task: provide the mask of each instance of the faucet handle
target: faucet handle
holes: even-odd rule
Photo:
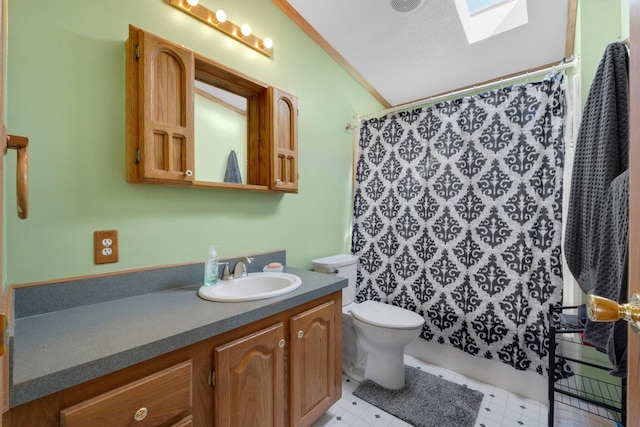
[[[227,262],[218,262],[218,265],[224,265],[224,267],[222,275],[222,280],[227,280],[231,278],[232,277],[229,270],[229,263]]]

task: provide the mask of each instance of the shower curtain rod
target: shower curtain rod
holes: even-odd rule
[[[404,111],[414,107],[421,107],[448,98],[482,89],[488,88],[500,84],[508,83],[532,76],[552,72],[558,71],[573,67],[577,65],[578,59],[574,57],[568,60],[564,60],[559,64],[531,71],[523,72],[511,77],[496,79],[480,85],[472,86],[458,90],[433,96],[408,103],[399,105],[391,108],[373,113],[360,115],[356,116],[359,123],[363,120],[383,116],[389,113]]]

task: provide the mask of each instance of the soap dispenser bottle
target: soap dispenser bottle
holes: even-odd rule
[[[205,261],[204,282],[204,286],[209,286],[214,285],[219,281],[218,259],[215,245],[211,245],[209,248],[209,252],[207,260]]]

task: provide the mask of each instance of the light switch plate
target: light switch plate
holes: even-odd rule
[[[117,230],[94,231],[94,260],[95,264],[100,264],[118,262],[118,235]]]

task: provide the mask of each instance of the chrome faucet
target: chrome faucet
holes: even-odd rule
[[[249,258],[245,256],[244,257],[240,257],[236,262],[233,268],[233,274],[232,278],[237,278],[246,277],[247,275],[246,264],[250,264],[253,258]]]

